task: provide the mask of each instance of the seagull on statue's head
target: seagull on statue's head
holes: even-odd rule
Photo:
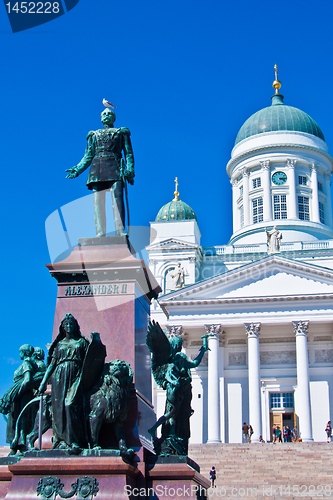
[[[106,107],[108,107],[114,109],[117,107],[115,106],[107,100],[104,97],[103,101],[103,105]]]

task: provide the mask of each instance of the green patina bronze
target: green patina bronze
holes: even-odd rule
[[[80,454],[84,449],[91,448],[95,450],[100,450],[99,441],[100,430],[103,423],[112,424],[115,435],[117,439],[118,452],[121,456],[131,459],[135,452],[126,446],[124,424],[127,417],[130,400],[130,391],[133,380],[133,372],[127,362],[115,360],[105,364],[106,349],[101,341],[99,333],[95,332],[91,334],[91,342],[81,335],[79,324],[71,314],[66,314],[60,325],[58,335],[51,345],[48,358],[46,372],[37,392],[42,395],[49,380],[51,384],[51,396],[44,396],[42,433],[52,426],[53,432],[53,448],[71,454]],[[38,414],[32,431],[28,438],[28,447],[32,447],[33,443],[38,435]]]
[[[39,393],[42,394],[45,390],[48,380],[51,380],[52,389],[51,393],[52,403],[53,437],[53,448],[59,449],[70,450],[74,453],[79,452],[85,447],[86,440],[85,433],[85,424],[83,410],[83,390],[81,382],[83,365],[89,345],[89,341],[81,335],[80,328],[75,318],[68,313],[61,322],[58,335],[51,345],[49,352],[47,363],[47,369],[39,388]]]
[[[178,199],[176,201],[175,199],[163,206],[159,211],[156,217],[155,221],[160,222],[170,222],[182,220],[188,220],[192,219],[196,220],[196,216],[194,212],[190,206],[184,202]]]
[[[101,113],[101,120],[103,124],[103,128],[95,131],[90,131],[87,136],[87,145],[85,154],[81,161],[75,166],[67,170],[68,174],[66,177],[71,179],[78,176],[90,166],[87,184],[88,189],[93,191],[95,225],[96,229],[96,234],[98,237],[105,236],[106,232],[105,197],[106,191],[110,190],[112,199],[113,212],[116,236],[123,236],[125,233],[125,222],[124,189],[125,191],[127,200],[127,182],[134,185],[134,160],[129,129],[124,127],[120,128],[114,128],[114,122],[116,117],[114,112],[107,108]],[[125,160],[123,159],[122,154],[124,154]]]
[[[166,402],[164,415],[159,418],[152,428],[148,431],[153,438],[155,452],[159,455],[188,455],[188,440],[190,436],[190,429],[189,420],[193,412],[191,405],[192,396],[191,375],[190,369],[197,367],[200,363],[204,354],[208,349],[207,342],[202,346],[198,355],[193,361],[190,361],[185,354],[181,352],[183,339],[180,337],[173,336],[168,339],[158,323],[153,321],[149,323],[146,339],[147,346],[152,354],[151,366],[154,378],[158,385],[166,391]],[[161,438],[156,438],[156,429],[162,425],[162,434]]]
[[[26,344],[20,346],[20,356],[22,360],[22,364],[15,370],[13,379],[14,384],[3,396],[0,401],[0,412],[5,415],[8,415],[7,424],[6,441],[10,444],[11,450],[11,454],[26,451],[28,447],[28,443],[27,436],[31,431],[33,427],[37,410],[36,406],[29,407],[25,413],[23,418],[19,420],[22,409],[35,397],[39,385],[45,373],[46,367],[43,361],[44,357],[44,353],[43,349]]]
[[[235,145],[245,139],[261,133],[280,131],[291,131],[302,132],[316,136],[325,141],[323,133],[320,128],[313,118],[301,110],[284,104],[283,100],[284,96],[280,94],[275,94],[272,98],[272,105],[260,110],[247,119],[239,131],[235,141]]]

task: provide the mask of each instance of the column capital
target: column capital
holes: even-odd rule
[[[267,170],[270,171],[270,160],[263,160],[265,161],[260,161],[260,163],[262,167],[263,170]]]
[[[241,172],[243,176],[248,177],[250,175],[250,171],[249,169],[245,167],[245,168],[242,169]]]
[[[310,170],[311,174],[313,172],[317,172],[318,170],[318,166],[317,164],[313,162],[313,163],[310,164]]]
[[[186,348],[187,347],[188,339],[188,335],[183,329],[182,325],[166,325],[165,329],[168,331],[166,333],[168,338],[173,337],[177,337],[182,338],[183,343],[183,347]]]
[[[297,159],[287,159],[287,164],[288,168],[294,169],[296,165],[297,161]]]
[[[167,335],[170,337],[174,336],[177,337],[182,337],[183,332],[183,328],[182,325],[166,325]]]
[[[296,336],[307,336],[308,330],[309,321],[293,321],[294,332]]]
[[[246,333],[248,336],[248,338],[254,338],[252,337],[258,338],[259,336],[260,331],[261,323],[244,323],[244,325],[246,329]]]
[[[232,178],[231,177],[230,182],[233,187],[238,185],[238,178]]]
[[[211,336],[214,336],[215,338],[219,338],[222,329],[221,324],[206,324],[208,325],[204,325],[206,331],[206,335],[207,334]]]

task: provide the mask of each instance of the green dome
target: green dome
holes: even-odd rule
[[[325,140],[323,133],[317,123],[307,114],[299,109],[283,104],[283,95],[279,94],[275,94],[272,98],[272,105],[257,112],[247,119],[239,131],[236,138],[235,145],[249,137],[266,132],[277,131],[296,131],[310,134]]]
[[[194,219],[196,220],[196,216],[194,212],[191,207],[182,201],[175,198],[170,202],[163,206],[159,211],[156,217],[155,221],[164,222],[183,220]]]

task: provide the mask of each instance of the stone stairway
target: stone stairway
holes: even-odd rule
[[[208,490],[208,498],[221,498],[237,500],[255,498],[275,500],[303,498],[333,498],[333,442],[331,443],[284,443],[274,444],[270,443],[232,444],[197,444],[189,446],[189,457],[198,463],[201,469],[201,474],[208,478],[210,469],[214,465],[217,471],[216,490]]]

